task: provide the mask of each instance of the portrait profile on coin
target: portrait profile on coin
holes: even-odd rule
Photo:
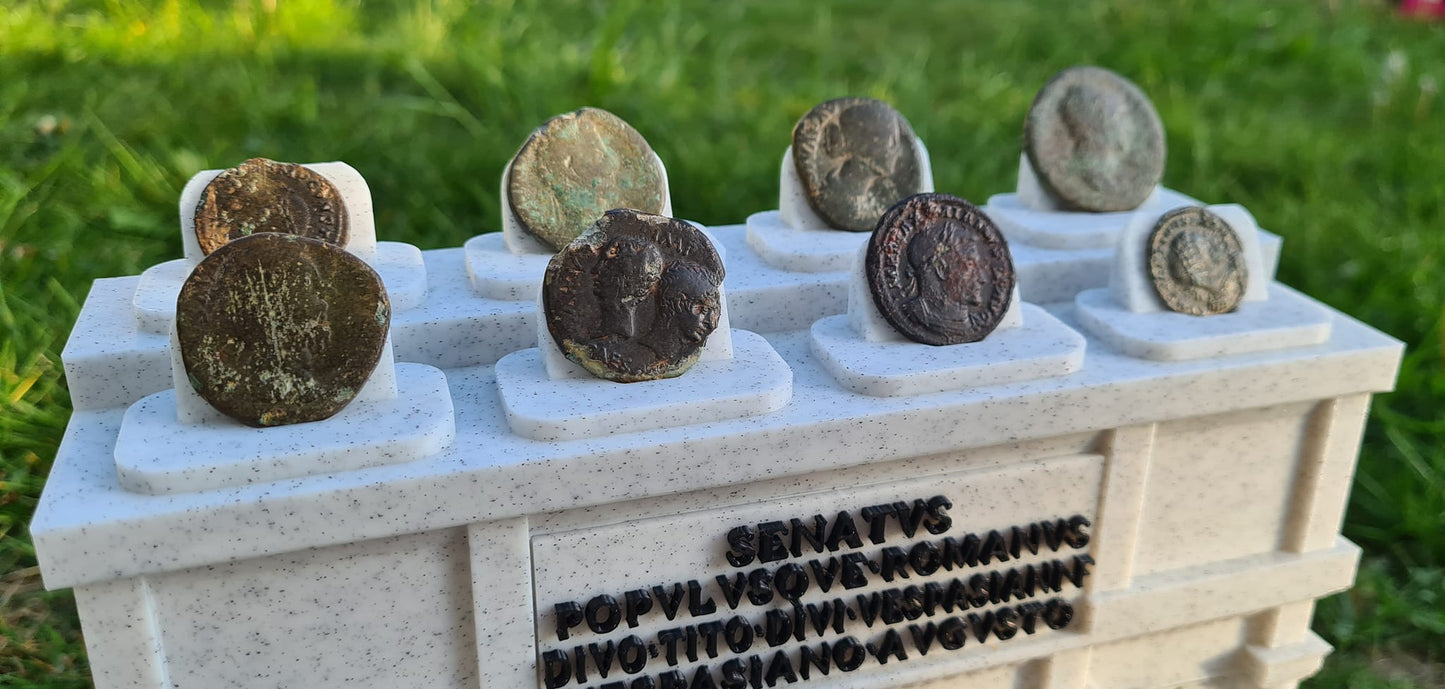
[[[683,221],[630,209],[615,209],[608,212],[552,258],[545,273],[542,294],[544,316],[548,330],[565,356],[600,378],[620,382],[635,382],[680,376],[697,361],[709,335],[717,328],[722,309],[720,289],[725,270],[710,240],[696,228]]]
[[[1234,311],[1242,301],[1248,282],[1242,246],[1238,237],[1223,219],[1202,207],[1187,207],[1169,211],[1158,220],[1148,239],[1148,269],[1153,286],[1169,310],[1196,316],[1206,316]]]
[[[632,208],[651,213],[662,213],[667,193],[663,171],[655,153],[641,134],[625,121],[608,111],[586,107],[549,119],[527,138],[510,164],[505,186],[513,216],[521,228],[555,251],[588,229],[605,211],[616,208]]]
[[[981,341],[995,329],[1008,310],[1016,278],[1007,242],[992,221],[971,203],[952,195],[931,193],[914,195],[893,206],[879,221],[867,247],[865,270],[873,300],[882,316],[899,332],[915,342],[933,345],[949,345]]]
[[[335,415],[355,398],[379,362],[390,323],[390,303],[380,278],[365,262],[337,246],[322,241],[285,233],[259,233],[236,239],[218,248],[198,264],[184,283],[177,300],[176,332],[182,363],[190,385],[211,406],[244,424],[261,427],[318,421]]]
[[[879,217],[895,203],[922,190],[922,164],[915,145],[915,136],[907,120],[890,105],[874,99],[849,97],[830,100],[815,106],[795,124],[792,139],[792,154],[798,178],[810,207],[833,228],[864,233],[873,229]]]
[[[207,184],[195,211],[195,230],[198,242],[204,254],[209,254],[228,242],[241,237],[264,232],[294,234],[345,247],[349,238],[349,221],[342,195],[330,180],[302,165],[278,162],[262,158],[252,158],[236,167],[224,170]]]
[[[1151,102],[1136,85],[1116,73],[1094,66],[1075,66],[1057,73],[1038,93],[1026,117],[1024,127],[1024,151],[1041,185],[1066,209],[1099,212],[1131,210],[1144,202],[1162,179],[1166,150],[1162,123]]]

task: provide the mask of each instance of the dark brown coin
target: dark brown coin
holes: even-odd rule
[[[379,361],[389,327],[390,305],[380,278],[367,264],[339,247],[317,240],[281,233],[263,233],[237,239],[217,249],[195,268],[182,287],[177,303],[176,326],[181,356],[190,384],[206,401],[225,414],[251,426],[272,426],[320,420],[336,414],[355,397]]]
[[[599,377],[623,383],[679,376],[696,362],[707,339],[718,324],[721,311],[720,288],[725,273],[718,254],[706,236],[687,222],[628,209],[610,210],[586,232],[553,256],[545,273],[542,295],[547,328],[565,356]]]
[[[871,237],[866,256],[865,268],[872,297],[882,315],[895,329],[913,341],[933,345],[948,345],[981,341],[995,329],[1009,308],[1016,276],[1007,243],[993,222],[976,207],[960,198],[945,194],[918,194],[900,202],[884,213]]]
[[[1038,92],[1024,123],[1024,150],[1041,185],[1067,209],[1098,212],[1130,210],[1145,202],[1163,176],[1166,150],[1162,123],[1150,100],[1135,84],[1111,71],[1094,66],[1077,66],[1059,72]]]
[[[203,253],[209,254],[231,240],[262,232],[287,233],[320,240],[344,247],[349,239],[348,217],[341,194],[331,182],[321,175],[301,165],[254,158],[221,173],[206,186],[195,213],[196,235]]]
[[[603,109],[585,108],[550,119],[531,134],[512,161],[506,187],[513,214],[522,228],[555,250],[561,248],[589,228],[605,211],[616,208],[632,208],[651,213],[662,213],[665,194],[663,175],[654,153],[643,137],[624,120]]]
[[[1166,213],[1156,224],[1149,237],[1148,269],[1155,289],[1166,305],[1173,311],[1199,316],[1230,312],[1236,309],[1242,300],[1248,282],[1242,246],[1236,234],[1221,218],[1205,209],[1197,207],[1185,207]]]
[[[872,230],[883,213],[896,202],[921,191],[922,175],[914,134],[906,119],[889,105],[877,100],[862,98],[840,98],[817,105],[795,124],[792,139],[792,151],[796,170],[810,207],[833,228],[860,232]]]

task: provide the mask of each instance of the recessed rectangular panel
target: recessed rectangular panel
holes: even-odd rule
[[[377,689],[420,686],[436,689],[475,687],[477,667],[472,618],[471,584],[464,530],[456,529],[299,552],[157,576],[151,582],[171,685],[187,689],[236,688]]]
[[[1093,566],[1088,544],[1099,494],[1102,456],[1082,455],[865,487],[808,494],[775,501],[714,509],[534,537],[532,542],[537,613],[539,684],[546,689],[597,687],[649,677],[654,687],[734,686],[757,677],[766,685],[804,680],[821,687],[863,686],[869,677],[932,664],[935,676],[949,660],[1009,645],[1028,644],[1077,629],[1072,609]]]

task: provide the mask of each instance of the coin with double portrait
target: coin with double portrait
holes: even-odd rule
[[[615,209],[608,212],[552,258],[545,272],[542,293],[543,314],[548,330],[565,356],[600,378],[620,382],[635,382],[680,376],[697,361],[710,334],[717,328],[722,309],[721,288],[725,270],[715,249],[704,233],[685,221],[629,209]]]

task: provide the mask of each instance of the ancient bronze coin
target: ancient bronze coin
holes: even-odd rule
[[[261,158],[253,158],[236,167],[223,171],[205,187],[195,212],[195,230],[202,251],[208,255],[229,241],[253,234],[267,232],[292,234],[320,240],[344,247],[349,239],[348,217],[341,194],[327,178],[299,164],[281,163]]]
[[[1162,123],[1150,100],[1136,85],[1111,71],[1094,66],[1077,66],[1059,72],[1039,91],[1024,121],[1024,151],[1041,185],[1066,209],[1097,212],[1130,210],[1144,203],[1162,178],[1166,149]]]
[[[721,312],[720,287],[725,273],[721,260],[707,237],[685,221],[628,209],[611,210],[552,258],[544,275],[542,298],[547,328],[565,356],[600,378],[621,382],[635,382],[679,376],[696,362],[707,339],[717,326]]]
[[[380,278],[366,263],[333,244],[289,234],[259,233],[231,241],[204,258],[185,281],[177,301],[176,328],[182,361],[190,384],[204,400],[225,414],[251,426],[272,426],[321,420],[340,412],[358,393],[380,360],[390,321],[390,304]]]
[[[512,161],[505,185],[513,214],[522,228],[552,248],[560,249],[589,228],[604,212],[616,208],[631,208],[650,213],[662,213],[666,193],[662,169],[646,140],[624,120],[602,109],[584,108],[550,119],[530,135]]]
[[[922,173],[913,131],[905,118],[888,104],[868,98],[838,98],[817,105],[800,119],[793,130],[792,153],[798,177],[810,207],[833,228],[862,232],[872,230],[883,213],[896,202],[921,191]]]
[[[1234,231],[1217,215],[1197,206],[1175,209],[1161,217],[1150,234],[1148,242],[1148,270],[1155,289],[1168,308],[1177,312],[1198,316],[1226,313],[1235,310],[1243,298],[1247,283],[1247,274],[1241,243]]]
[[[913,341],[933,345],[949,345],[981,341],[995,329],[1009,308],[1016,276],[1007,243],[995,224],[974,205],[952,195],[931,193],[914,195],[896,204],[883,215],[871,237],[866,256],[865,269],[872,297],[881,314],[895,329]]]

